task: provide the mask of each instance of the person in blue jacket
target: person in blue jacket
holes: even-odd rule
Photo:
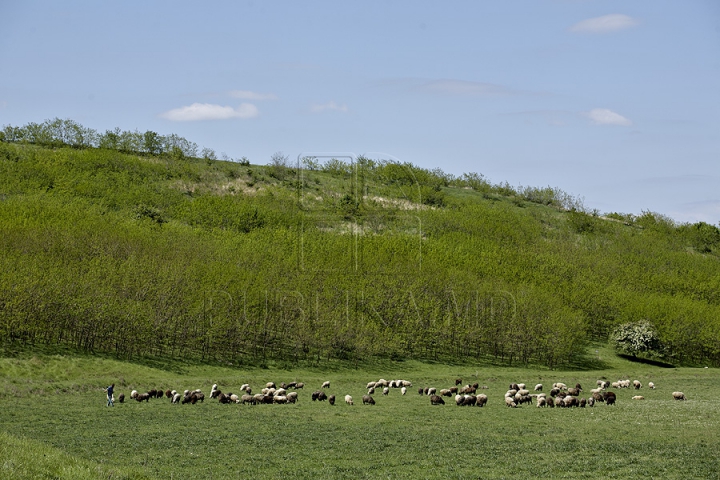
[[[114,384],[113,384],[109,386],[104,390],[107,392],[107,406],[114,406],[113,399]]]

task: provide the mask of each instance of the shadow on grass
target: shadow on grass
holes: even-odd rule
[[[617,354],[619,357],[631,362],[644,364],[658,367],[663,368],[676,368],[675,365],[657,360],[648,359],[639,357],[633,357],[632,355],[622,354]]]

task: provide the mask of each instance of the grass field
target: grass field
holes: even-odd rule
[[[319,369],[305,368],[238,369],[204,365],[129,363],[93,356],[6,351],[0,360],[0,475],[4,478],[243,478],[255,477],[396,478],[719,478],[720,453],[720,380],[715,369],[665,368],[622,360],[601,347],[602,370],[559,371],[478,365],[448,365],[413,362],[380,362],[355,369],[341,363]],[[115,382],[117,394],[160,387],[181,390],[201,387],[207,394],[214,382],[224,391],[238,392],[240,384],[248,382],[258,391],[266,381],[287,382],[296,380],[305,382],[298,405],[222,405],[210,399],[199,405],[172,405],[165,399],[140,404],[134,401],[106,408],[102,387]],[[619,388],[617,405],[579,409],[539,409],[532,405],[510,410],[503,405],[503,395],[510,382],[583,384],[587,394],[599,378],[614,380],[625,378],[656,382],[657,390],[641,389],[646,401],[630,400],[637,392]],[[418,395],[416,387],[448,388],[457,377],[487,386],[488,406],[457,408],[451,398],[445,406],[431,406],[427,397]],[[396,388],[386,397],[376,393],[376,406],[361,405],[366,383],[379,378],[412,380],[413,386],[404,398]],[[327,379],[338,398],[336,406],[310,401],[310,393]],[[681,390],[689,397],[685,403],[672,400],[671,392]],[[341,398],[346,394],[354,396],[355,406],[345,405]]]

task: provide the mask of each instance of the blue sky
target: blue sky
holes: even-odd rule
[[[56,117],[70,118],[99,131],[114,128],[177,134],[236,159],[242,156],[264,165],[277,150],[294,157],[303,152],[382,152],[397,159],[455,174],[477,171],[496,183],[557,187],[584,198],[586,206],[604,212],[658,212],[684,222],[720,222],[720,3],[716,0],[661,1],[561,0],[423,2],[419,1],[311,2],[278,1],[178,2],[29,1],[0,3],[0,124],[20,125]]]

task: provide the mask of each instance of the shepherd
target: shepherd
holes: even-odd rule
[[[107,405],[105,406],[111,407],[109,406],[114,406],[114,397],[113,399],[114,384],[111,385],[105,388],[105,390],[107,394]]]

